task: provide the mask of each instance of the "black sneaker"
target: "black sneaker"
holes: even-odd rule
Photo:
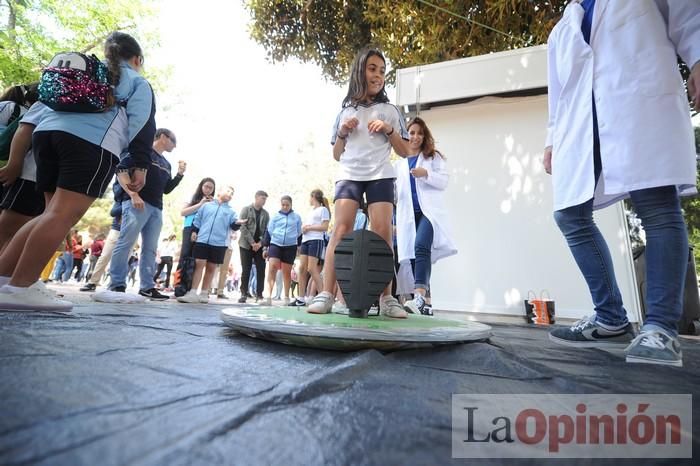
[[[241,304],[245,304],[246,302],[246,296],[241,296],[238,300],[237,302]]]
[[[169,299],[169,296],[167,295],[162,294],[159,292],[154,288],[153,288],[149,290],[141,290],[139,291],[139,295],[146,297],[152,300],[159,301],[163,301]]]
[[[555,328],[549,334],[549,339],[556,343],[569,346],[584,347],[622,347],[630,344],[635,337],[634,329],[629,323],[620,330],[608,330],[599,325],[595,320],[595,314],[591,316],[583,318],[570,327]]]
[[[124,286],[117,286],[112,288],[111,287],[110,291],[124,293],[126,292],[126,287]]]
[[[433,309],[431,304],[426,303],[423,309],[422,314],[428,316],[433,316]]]
[[[79,291],[87,292],[96,290],[96,285],[91,283],[87,283],[87,284],[82,287],[81,287]]]
[[[306,301],[302,300],[303,299],[296,298],[295,301],[288,305],[295,307],[304,307],[307,305]]]

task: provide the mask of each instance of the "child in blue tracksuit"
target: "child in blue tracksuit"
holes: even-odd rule
[[[266,301],[269,306],[272,300],[272,291],[277,272],[281,267],[283,274],[285,305],[290,305],[289,295],[291,280],[291,272],[298,248],[301,244],[302,234],[302,218],[292,210],[292,198],[286,195],[281,198],[281,210],[270,220],[263,244],[265,245],[264,256],[269,258],[269,264],[267,280],[270,294]]]
[[[196,263],[191,288],[185,295],[177,298],[179,302],[188,303],[207,303],[209,291],[214,274],[219,266],[223,263],[231,230],[238,230],[241,224],[247,223],[247,219],[240,220],[229,204],[234,192],[233,187],[227,185],[218,195],[217,200],[204,204],[197,212],[193,223],[192,240],[194,244],[192,251]],[[202,280],[202,291],[199,295],[196,290]]]

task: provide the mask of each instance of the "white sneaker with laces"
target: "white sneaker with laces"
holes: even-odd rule
[[[45,283],[38,281],[30,286],[19,291],[11,291],[0,287],[0,310],[17,311],[53,311],[66,312],[72,309],[73,303],[57,298],[55,292],[46,288]]]
[[[349,314],[349,310],[346,304],[340,301],[336,301],[336,302],[332,307],[332,309],[333,313],[347,315]]]
[[[393,318],[407,318],[408,314],[401,304],[399,303],[397,299],[390,295],[380,298],[380,314]]]
[[[190,290],[184,295],[177,298],[177,301],[182,303],[186,303],[195,304],[200,303],[200,297],[195,290]]]
[[[326,314],[331,312],[333,305],[334,301],[334,297],[330,293],[326,292],[322,292],[315,296],[307,308],[307,313],[318,314]]]

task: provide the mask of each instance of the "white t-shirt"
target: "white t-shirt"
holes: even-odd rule
[[[330,213],[328,209],[324,206],[319,206],[309,213],[305,219],[304,225],[321,225],[325,221],[330,220]],[[302,239],[302,243],[310,240],[320,240],[324,239],[324,232],[320,231],[309,231],[303,234]]]
[[[359,121],[359,125],[349,134],[345,144],[345,149],[339,160],[340,168],[336,180],[368,181],[389,178],[395,178],[395,171],[390,161],[391,145],[387,136],[382,133],[370,133],[367,127],[369,122],[376,119],[383,120],[393,127],[403,139],[408,140],[408,135],[403,117],[396,106],[389,103],[375,103],[367,105],[360,103],[356,108],[351,106],[345,108],[338,114],[333,129],[331,144],[335,144],[338,131],[344,120],[355,116]]]
[[[0,104],[0,132],[6,128],[9,122],[12,117],[14,112],[17,105],[14,101],[2,101]],[[26,106],[20,106],[19,117],[23,116],[28,110]]]
[[[177,251],[178,247],[177,241],[173,240],[174,241],[165,241],[164,244],[161,249],[160,254],[161,257],[174,257]]]

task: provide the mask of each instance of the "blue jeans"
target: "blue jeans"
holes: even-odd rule
[[[110,265],[111,288],[122,286],[126,287],[129,257],[134,245],[141,233],[141,247],[139,257],[140,290],[149,290],[155,287],[154,276],[156,269],[155,261],[158,241],[162,226],[162,211],[144,201],[144,209],[134,209],[130,200],[122,202],[122,220],[119,238],[114,249]]]
[[[677,335],[677,325],[682,313],[684,284],[688,257],[688,240],[686,227],[681,210],[679,197],[675,186],[665,186],[630,192],[632,202],[646,232],[647,295],[645,325],[659,327],[673,335]],[[623,307],[622,298],[616,282],[609,249],[593,219],[592,200],[555,212],[554,217],[567,242],[576,262],[588,285],[596,312],[596,320],[607,325],[623,325],[627,323],[626,313]]]
[[[426,291],[430,289],[430,282],[432,262],[431,261],[431,251],[434,234],[433,228],[428,218],[424,216],[422,211],[414,212],[416,229],[415,246],[414,244],[415,254],[415,259],[411,260],[415,279],[415,283],[414,288],[424,288]]]
[[[62,256],[63,260],[64,267],[61,272],[57,277],[64,282],[68,282],[70,280],[71,274],[73,267],[73,256],[72,252],[64,252]]]

